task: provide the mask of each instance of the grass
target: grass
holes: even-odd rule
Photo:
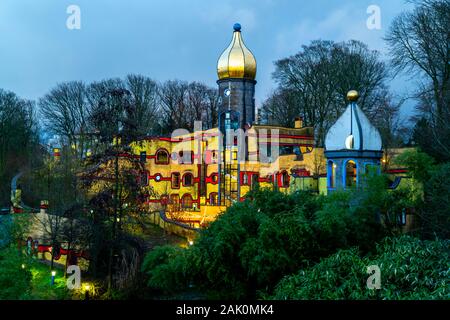
[[[30,266],[30,270],[32,274],[31,286],[32,286],[30,295],[29,299],[34,300],[64,300],[71,299],[71,292],[67,288],[63,270],[56,270],[55,282],[53,286],[51,283],[51,272],[49,266],[39,262],[40,261],[33,260]]]

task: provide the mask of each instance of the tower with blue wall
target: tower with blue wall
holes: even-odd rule
[[[361,185],[363,176],[372,172],[380,173],[380,162],[383,154],[382,147],[382,142],[380,134],[376,127],[372,125],[367,117],[357,103],[359,93],[353,90],[347,94],[347,99],[349,103],[345,111],[327,133],[325,140],[325,153],[327,168],[327,188],[329,193],[341,189],[347,189]]]

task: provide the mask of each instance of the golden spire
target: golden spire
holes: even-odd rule
[[[347,94],[347,99],[348,101],[353,102],[357,101],[359,97],[359,95],[358,91],[354,90],[350,90]]]
[[[249,49],[245,45],[242,38],[240,30],[241,30],[241,25],[237,23],[234,26],[234,31],[232,40],[227,49],[223,52],[218,61],[217,70],[219,79],[234,78],[242,78],[254,80],[256,76],[256,62],[255,58]]]

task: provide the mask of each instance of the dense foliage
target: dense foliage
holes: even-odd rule
[[[164,247],[147,254],[142,270],[148,275],[148,286],[167,292],[187,290],[190,285],[214,298],[248,298],[267,297],[282,278],[314,264],[342,248],[357,246],[365,253],[375,250],[375,243],[388,235],[393,235],[396,229],[387,224],[380,224],[379,212],[395,210],[396,203],[394,193],[389,193],[384,186],[374,182],[365,190],[353,193],[335,193],[331,196],[323,197],[304,192],[297,192],[289,195],[268,190],[256,190],[247,195],[246,201],[233,205],[208,228],[201,233],[194,245],[187,249],[177,249],[170,247]],[[382,177],[371,180],[379,181]]]
[[[26,265],[27,261],[17,250],[7,248],[7,249],[0,249],[0,300],[9,299],[9,300],[26,299],[30,292],[32,275],[29,269],[23,268],[21,267]]]
[[[409,236],[404,236],[399,238],[392,239],[388,238],[378,245],[376,253],[362,256],[357,248],[339,251],[312,267],[301,270],[298,274],[284,278],[277,287],[273,298],[278,299],[428,299],[450,299],[450,240],[423,241]],[[374,265],[380,267],[381,283],[381,289],[368,289],[366,282],[370,274],[366,272],[368,267]]]
[[[20,172],[33,167],[34,162],[40,161],[36,157],[39,153],[38,139],[37,120],[35,116],[34,104],[30,101],[19,98],[16,94],[0,89],[0,182],[0,206],[8,206],[10,199],[10,182],[12,177]]]
[[[410,191],[408,196],[411,201],[410,205],[415,208],[415,211],[418,218],[416,229],[418,235],[423,238],[433,239],[437,237],[447,240],[450,236],[450,177],[448,173],[450,170],[450,163],[435,164],[435,160],[423,152],[416,150],[405,152],[398,157],[397,161],[406,167],[412,179],[409,180],[410,187]]]

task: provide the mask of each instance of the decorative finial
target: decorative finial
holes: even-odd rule
[[[359,95],[358,91],[354,90],[350,90],[347,94],[347,99],[348,101],[353,102],[357,101],[359,97]]]
[[[241,31],[241,25],[239,23],[235,23],[233,27],[234,31],[239,32]]]

